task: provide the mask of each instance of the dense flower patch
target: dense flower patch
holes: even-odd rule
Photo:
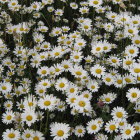
[[[122,140],[126,139],[133,140],[140,140],[140,134],[140,57],[140,4],[139,0],[71,0],[0,0],[0,100],[1,104],[0,115],[0,135],[2,140]]]

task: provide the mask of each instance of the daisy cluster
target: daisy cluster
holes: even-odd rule
[[[0,100],[1,104],[0,115],[0,135],[2,140],[124,140],[131,139],[136,140],[140,139],[140,121],[139,117],[140,113],[140,36],[140,0],[84,0],[86,1],[77,0],[0,0]]]

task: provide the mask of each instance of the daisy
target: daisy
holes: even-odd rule
[[[86,99],[91,100],[92,96],[92,93],[87,90],[85,91],[83,91],[81,95],[82,96],[85,98],[88,98]]]
[[[41,67],[40,70],[39,68],[37,72],[41,77],[46,76],[49,74],[49,68],[46,66]]]
[[[130,45],[126,47],[125,50],[125,54],[128,56],[132,57],[136,57],[138,55],[139,51],[137,47],[133,45]]]
[[[140,90],[137,88],[130,88],[126,94],[126,96],[130,102],[135,103],[138,99],[139,97],[140,99]]]
[[[89,8],[85,7],[81,7],[80,9],[79,7],[79,12],[82,14],[87,14],[89,12]]]
[[[63,91],[67,89],[68,87],[68,83],[67,79],[63,78],[59,78],[61,79],[58,79],[55,85],[55,88],[58,90]]]
[[[140,76],[140,63],[136,63],[131,67],[132,68],[128,70],[130,71],[132,75],[136,76]]]
[[[110,104],[116,99],[117,95],[113,93],[106,93],[108,94],[104,94],[98,98],[102,101],[102,102],[106,104]]]
[[[77,9],[78,7],[77,3],[73,2],[72,3],[71,1],[70,6],[72,9]]]
[[[74,51],[71,53],[70,59],[75,62],[78,63],[82,61],[83,55],[82,57],[82,52],[78,51],[80,52]]]
[[[101,0],[89,0],[89,6],[98,7],[102,4],[103,1]]]
[[[116,121],[112,120],[108,122],[105,124],[105,130],[109,133],[113,133],[114,131],[117,132],[118,130],[118,123]]]
[[[20,137],[20,132],[16,130],[12,129],[6,129],[5,133],[4,131],[2,135],[3,139],[4,140],[18,140]]]
[[[0,83],[0,91],[3,93],[7,93],[11,91],[12,90],[12,86],[10,82],[2,82],[4,83]]]
[[[71,83],[69,83],[69,85],[66,90],[66,92],[68,95],[71,94],[77,94],[78,92],[78,88],[75,84]]]
[[[88,133],[90,134],[94,134],[98,133],[101,128],[97,121],[98,120],[92,120],[87,123],[87,127],[86,128]]]
[[[42,133],[39,131],[34,131],[33,134],[33,140],[45,140],[45,138],[44,138]]]
[[[49,80],[45,79],[46,80],[42,80],[37,84],[44,87],[45,88],[50,88],[51,84],[51,82]]]
[[[4,102],[4,108],[7,110],[11,110],[13,106],[13,105],[12,101],[8,101]]]
[[[95,81],[89,81],[88,85],[87,83],[87,88],[92,92],[97,92],[99,88],[99,84]]]
[[[123,86],[123,77],[120,76],[122,75],[117,75],[119,74],[115,75],[114,80],[114,86],[118,88],[122,88]]]
[[[53,136],[53,140],[63,140],[67,139],[70,135],[69,133],[70,129],[69,125],[65,123],[60,123],[54,122],[56,123],[53,123],[50,125],[50,129],[51,133],[50,131],[52,138]]]
[[[135,63],[135,59],[134,61],[133,57],[127,56],[123,59],[123,68],[126,69],[130,69],[133,65]]]
[[[41,86],[37,85],[35,88],[35,93],[40,96],[46,95],[45,94],[46,90],[47,89],[43,87],[45,86]]]
[[[118,56],[111,56],[108,58],[108,62],[111,63],[109,64],[115,67],[121,66],[120,65],[120,58],[119,60]]]
[[[71,105],[70,106],[70,107],[74,107],[76,99],[78,98],[78,95],[75,93],[68,95],[66,99],[67,104]]]
[[[124,139],[132,139],[136,133],[135,129],[134,128],[134,127],[129,124],[126,125],[120,130],[121,134]]]
[[[93,68],[92,66],[90,70],[92,75],[96,77],[101,78],[101,75],[102,77],[105,73],[105,69],[106,71],[105,67],[102,66],[98,64],[94,65]]]
[[[47,109],[52,111],[53,110],[54,110],[56,103],[56,98],[54,98],[54,97],[49,95],[45,95],[44,97],[39,99],[38,104],[38,106],[42,109],[48,110]]]
[[[84,136],[86,132],[85,128],[81,125],[77,125],[74,130],[74,134],[79,137],[83,137]]]
[[[62,9],[58,9],[56,10],[55,11],[55,15],[60,16],[62,16],[64,12]]]
[[[2,122],[6,124],[8,124],[12,123],[13,119],[14,121],[14,116],[15,116],[13,112],[11,111],[6,111],[6,112],[2,114]]]
[[[37,117],[34,111],[32,110],[25,110],[21,115],[22,121],[26,123],[29,127],[30,126],[34,123],[36,122]]]
[[[124,33],[126,37],[133,37],[138,34],[138,30],[137,27],[135,27],[131,25],[132,26],[125,26],[124,32],[126,33]]]
[[[70,72],[77,78],[83,77],[87,75],[87,72],[84,70],[83,69],[81,66],[74,65],[74,67],[70,69]]]
[[[120,120],[125,119],[129,116],[127,116],[128,113],[123,109],[125,108],[119,107],[114,107],[112,111],[111,110],[111,115],[112,115],[114,120],[117,121],[122,121]]]
[[[76,99],[74,103],[74,107],[77,111],[78,109],[80,113],[81,111],[81,113],[85,110],[90,110],[91,106],[89,100],[86,98],[82,98],[84,97],[80,96],[77,98]]]
[[[139,47],[140,43],[140,36],[136,36],[132,38],[132,42],[135,46]]]
[[[136,133],[138,133],[139,135],[140,131],[140,122],[136,122],[134,123],[133,124],[133,125],[135,129]]]
[[[110,85],[114,84],[114,80],[112,74],[106,73],[102,78],[105,83],[105,84],[110,86]]]
[[[29,129],[28,129],[24,130],[24,131],[22,135],[22,139],[28,140],[32,140],[33,135],[33,131]]]

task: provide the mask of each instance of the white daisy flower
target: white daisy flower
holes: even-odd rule
[[[85,128],[81,125],[77,125],[74,130],[74,134],[79,137],[83,137],[84,136],[86,132]]]
[[[3,139],[4,140],[18,140],[20,137],[20,132],[16,130],[12,129],[6,129],[5,133],[4,131],[2,135]]]
[[[52,123],[50,126],[50,129],[51,133],[50,131],[52,138],[53,136],[53,140],[63,140],[67,139],[70,135],[69,131],[70,133],[70,128],[68,124],[64,123],[60,123],[54,122],[56,123]]]
[[[100,125],[97,120],[92,120],[87,123],[87,127],[86,128],[88,133],[90,134],[94,134],[98,133],[101,128]]]
[[[131,139],[135,136],[136,132],[134,128],[134,127],[129,124],[128,124],[124,126],[120,131],[123,138],[124,139]]]
[[[24,122],[29,126],[30,126],[34,123],[36,122],[37,118],[37,116],[35,112],[33,111],[35,110],[25,110],[21,115],[22,121]]]
[[[98,64],[94,65],[93,68],[92,66],[90,70],[92,75],[96,77],[101,78],[101,76],[104,76],[106,68],[105,70],[105,67],[102,66]]]
[[[128,116],[127,117],[128,113],[123,109],[125,108],[119,107],[114,107],[112,111],[111,110],[111,115],[112,115],[114,120],[117,121],[121,121],[122,119],[126,119]]]

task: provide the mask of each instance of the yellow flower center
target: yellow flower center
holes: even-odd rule
[[[101,74],[102,70],[100,69],[96,69],[96,72],[97,74]]]
[[[84,95],[85,98],[89,98],[89,95],[87,94]]]
[[[46,70],[41,70],[43,71],[40,73],[45,74],[48,72]]]
[[[49,84],[47,83],[43,83],[43,86],[47,86]]]
[[[7,120],[11,120],[12,118],[11,114],[10,116],[9,114],[6,118]]]
[[[6,90],[8,88],[6,86],[2,86],[2,90]]]
[[[131,81],[131,79],[127,78],[125,78],[125,81],[128,83],[132,82]]]
[[[29,134],[30,133],[26,134],[26,136],[24,137],[29,138],[32,136]]]
[[[26,120],[31,121],[32,121],[33,117],[31,115],[27,115],[29,116],[26,116]]]
[[[109,98],[105,98],[106,103],[107,102],[110,102],[112,100]]]
[[[72,93],[76,90],[73,88],[71,88],[70,91]]]
[[[65,86],[65,84],[64,83],[60,83],[59,86],[60,88],[64,88]]]
[[[128,31],[131,35],[134,31],[132,29],[129,29]]]
[[[45,101],[44,104],[45,106],[49,106],[51,103],[50,101]]]
[[[44,91],[45,90],[41,89],[40,88],[39,93],[43,93]]]
[[[86,25],[85,24],[84,29],[88,29],[90,27]]]
[[[125,131],[126,135],[130,135],[131,134],[131,130],[129,129],[128,129]]]
[[[15,138],[15,134],[13,133],[9,133],[8,136],[10,138]]]
[[[15,6],[17,4],[14,2],[13,1],[12,6]]]
[[[92,130],[96,130],[97,126],[96,125],[92,125],[91,128]]]
[[[118,61],[116,59],[112,59],[112,62],[115,63]]]
[[[91,89],[95,89],[95,86],[93,85],[92,84]]]
[[[72,98],[70,99],[71,103],[75,103],[73,102],[77,99],[74,98]]]
[[[68,65],[64,65],[64,68],[67,69],[70,67]]]
[[[134,24],[138,24],[138,21],[133,21]]]
[[[33,137],[33,140],[39,140],[39,138],[40,137],[37,136]]]
[[[111,80],[111,78],[107,77],[106,80],[108,82],[112,81]]]
[[[84,131],[82,129],[78,129],[78,133],[82,133]]]
[[[132,49],[130,49],[129,52],[130,54],[134,54],[135,51]]]
[[[117,82],[118,84],[122,84],[122,80],[120,79],[118,79]]]
[[[81,107],[85,107],[86,103],[83,101],[79,101],[79,106]]]
[[[117,112],[116,115],[118,118],[122,118],[123,117],[123,113],[121,112]]]
[[[114,125],[110,125],[109,129],[110,127],[110,130],[115,130],[116,128],[116,126]]]
[[[76,73],[77,75],[81,75],[83,74],[79,71],[77,71]]]
[[[101,49],[102,48],[98,47],[97,46],[96,51],[100,51]]]
[[[140,73],[140,68],[135,68],[134,71],[136,73]]]
[[[126,65],[128,65],[132,64],[132,61],[128,60],[127,62],[126,60]]]
[[[33,102],[28,102],[29,107],[30,106],[33,106],[34,105]]]
[[[58,130],[57,134],[60,138],[61,137],[64,135],[64,131],[62,130]]]
[[[135,130],[138,131],[140,128],[139,126],[135,126]]]
[[[135,40],[135,44],[140,44],[140,40]]]
[[[36,10],[37,6],[38,5],[33,5],[33,9],[34,7]]]
[[[97,1],[93,1],[93,4],[97,5],[99,2]]]
[[[137,93],[133,92],[131,95],[131,97],[136,98],[137,98]]]
[[[58,56],[61,54],[58,52],[57,52],[53,55]]]
[[[79,59],[79,56],[77,55],[73,57],[76,59]]]

